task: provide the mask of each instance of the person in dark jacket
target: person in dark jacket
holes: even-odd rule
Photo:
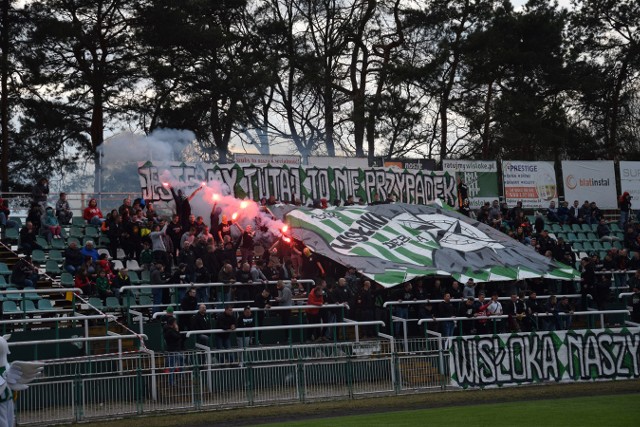
[[[198,304],[196,296],[196,288],[192,286],[185,294],[181,300],[180,305],[180,311],[194,311],[198,309]],[[181,330],[189,330],[191,322],[191,315],[181,315],[179,318],[179,326]]]
[[[216,320],[216,329],[222,329],[229,332],[215,334],[216,348],[220,350],[227,350],[231,348],[230,333],[236,329],[236,320],[233,313],[233,307],[230,305],[225,305],[224,312],[219,314]],[[222,355],[218,358],[224,363],[233,360],[233,356],[230,352]]]
[[[456,309],[454,305],[450,302],[451,296],[448,292],[444,294],[443,302],[439,303],[437,307],[437,318],[448,318],[456,316]],[[443,336],[448,337],[453,336],[453,333],[455,325],[454,321],[442,321],[441,324],[441,329]]]
[[[169,376],[169,384],[173,385],[175,370],[184,364],[184,357],[181,352],[183,349],[183,340],[179,330],[179,327],[174,317],[168,318],[163,330],[163,335],[165,342],[166,350],[169,352],[167,356],[168,364],[168,371],[172,373]]]
[[[71,241],[67,247],[64,252],[64,261],[65,270],[71,274],[74,275],[84,262],[84,255],[82,254],[75,241]]]
[[[190,329],[195,331],[200,330],[204,330],[211,329],[211,324],[210,319],[206,311],[206,307],[203,303],[198,306],[198,312],[191,317]],[[196,338],[198,343],[204,345],[209,346],[209,336],[205,334],[198,334]]]

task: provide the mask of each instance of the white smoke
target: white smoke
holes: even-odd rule
[[[154,161],[178,161],[182,160],[182,154],[186,147],[193,143],[196,139],[193,131],[172,129],[157,129],[147,136],[143,135],[137,135],[130,132],[124,132],[107,139],[98,149],[102,155],[102,160],[104,165],[115,165],[119,163],[127,163],[150,160]]]

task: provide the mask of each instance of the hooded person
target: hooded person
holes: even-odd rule
[[[43,218],[43,224],[51,234],[52,239],[58,239],[62,238],[61,233],[61,227],[52,207],[46,207],[45,214]]]

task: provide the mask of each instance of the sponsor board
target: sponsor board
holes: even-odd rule
[[[619,165],[620,173],[621,193],[628,192],[632,197],[632,205],[635,210],[640,206],[640,202],[636,201],[640,199],[640,162],[620,161]]]
[[[565,199],[571,203],[574,199],[582,203],[587,200],[591,202],[595,201],[598,206],[603,209],[613,209],[617,208],[616,186],[614,165],[613,161],[562,161],[562,167]]]
[[[234,158],[234,162],[240,164],[269,165],[290,165],[297,166],[301,164],[301,156],[273,155],[268,155],[235,153],[233,156]]]
[[[456,178],[460,178],[464,181],[468,188],[468,195],[471,208],[479,208],[486,202],[491,202],[499,198],[497,163],[493,161],[457,160],[444,160],[442,163],[443,170]]]
[[[161,181],[170,181],[183,183],[186,188],[195,188],[202,182],[219,181],[229,193],[240,199],[248,198],[256,201],[273,195],[279,200],[287,202],[299,197],[304,205],[323,198],[332,201],[337,199],[345,201],[352,194],[356,200],[361,197],[369,204],[377,193],[381,200],[394,194],[398,202],[428,204],[438,199],[450,205],[455,205],[456,189],[454,179],[443,172],[398,170],[394,168],[335,168],[295,167],[272,165],[244,165],[236,164],[224,165],[197,163],[185,163],[177,162],[157,164],[149,162],[138,164],[138,170],[142,193],[144,199],[169,201],[172,199],[169,191],[163,186]]]
[[[450,357],[449,362],[453,385],[465,388],[476,388],[509,386],[545,382],[556,382],[628,379],[640,377],[640,328],[620,328],[614,329],[538,332],[534,333],[502,334],[491,336],[472,336],[451,338],[448,342]]]
[[[523,208],[547,208],[551,200],[558,202],[558,193],[554,167],[552,162],[508,161],[504,161],[502,166],[504,193],[505,200],[509,206],[515,206],[518,201],[523,201]]]

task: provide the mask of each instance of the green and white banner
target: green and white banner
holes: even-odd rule
[[[442,164],[443,171],[456,178],[464,181],[468,188],[468,197],[472,208],[479,208],[486,202],[491,202],[499,198],[498,176],[497,165],[496,161],[466,160],[444,160]]]
[[[309,201],[325,198],[329,201],[338,199],[343,201],[352,195],[357,201],[361,196],[367,203],[372,201],[376,193],[382,201],[389,196],[394,195],[397,201],[419,204],[427,204],[439,199],[452,206],[456,204],[456,184],[454,178],[443,172],[412,170],[403,170],[392,168],[324,167],[280,165],[215,164],[174,162],[157,164],[150,161],[137,165],[143,198],[150,200],[171,201],[171,195],[161,182],[181,182],[187,188],[196,188],[203,182],[217,181],[228,189],[228,193],[240,199],[248,198],[256,201],[273,195],[279,200],[288,202],[299,197],[305,206]]]
[[[292,236],[302,241],[314,251],[344,265],[353,265],[359,272],[386,287],[390,287],[410,280],[415,277],[432,275],[451,276],[457,280],[464,281],[471,277],[479,282],[516,280],[527,277],[541,277],[565,280],[579,280],[579,274],[573,269],[542,256],[529,247],[486,225],[437,205],[412,205],[399,203],[367,206],[321,209],[282,207],[271,210],[290,225]]]
[[[468,336],[449,339],[449,365],[453,384],[463,388],[478,388],[508,386],[546,382],[558,382],[627,379],[640,377],[640,328],[620,328],[612,329],[540,332],[536,333],[504,334],[492,336]]]

